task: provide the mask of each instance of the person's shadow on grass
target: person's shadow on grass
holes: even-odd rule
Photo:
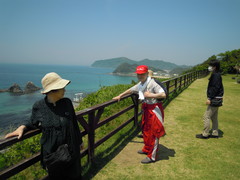
[[[176,153],[174,149],[170,149],[161,144],[159,144],[158,149],[156,161],[163,160],[169,160],[169,157],[175,157],[175,153]]]
[[[222,139],[224,132],[223,131],[219,129],[218,131],[220,139],[221,137]]]

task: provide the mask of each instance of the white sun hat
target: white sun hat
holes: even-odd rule
[[[58,74],[54,72],[49,72],[51,73],[47,73],[42,79],[41,84],[42,82],[43,91],[40,92],[43,94],[45,94],[53,90],[56,90],[64,88],[71,82],[70,80],[62,79]]]

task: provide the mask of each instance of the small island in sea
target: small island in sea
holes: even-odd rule
[[[15,83],[10,87],[7,89],[0,89],[0,92],[8,92],[20,95],[25,94],[27,94],[32,93],[41,89],[42,88],[38,87],[31,82],[29,81],[26,85],[22,91],[22,89],[19,85]]]

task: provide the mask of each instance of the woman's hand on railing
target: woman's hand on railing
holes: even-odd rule
[[[26,128],[26,126],[24,125],[20,125],[22,126],[19,126],[16,130],[12,132],[7,134],[5,137],[6,138],[15,137],[13,136],[18,136],[18,140],[19,139],[23,136],[24,131]]]

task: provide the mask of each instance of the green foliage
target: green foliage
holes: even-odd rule
[[[86,96],[76,109],[76,111],[83,110],[90,107],[112,100],[112,98],[118,95],[132,86],[132,84],[128,84],[130,85],[116,85],[107,87],[103,87],[99,90]],[[101,138],[105,135],[109,133],[114,129],[124,122],[126,121],[126,119],[130,117],[133,113],[134,112],[130,111],[108,123],[104,125],[97,129],[95,133],[96,137],[95,136],[96,140],[97,140]],[[104,112],[101,117],[100,121],[118,112],[128,106],[132,104],[132,102],[131,98],[127,98],[127,99],[122,100],[117,103],[108,106],[104,108]],[[85,120],[88,121],[88,116],[84,116]]]
[[[235,67],[240,65],[240,49],[235,49],[237,50],[227,51],[225,53],[221,53],[216,56],[217,55],[214,55],[208,58],[207,60],[200,64],[195,66],[191,69],[187,71],[184,72],[191,72],[201,70],[206,70],[209,65],[210,60],[215,59],[216,59],[220,60],[220,64],[222,73],[225,74],[230,73],[230,74],[234,73],[238,73],[237,72]]]
[[[117,85],[106,87],[106,86],[101,88],[101,89],[96,92],[90,94],[83,99],[83,100],[76,109],[76,111],[82,110],[93,106],[99,104],[103,103],[107,101],[109,101],[114,97],[118,95],[132,86],[134,84],[130,84],[126,85]]]
[[[21,160],[27,158],[36,153],[40,151],[39,135],[38,135],[20,142],[15,144],[9,148],[3,153],[0,153],[0,161],[2,162],[1,164],[1,168],[6,167],[8,167],[15,164]]]
[[[40,136],[42,135],[38,135],[33,137],[32,137],[25,140],[17,143],[3,151],[0,152],[0,170],[4,169],[13,165],[15,165],[20,162],[20,161],[30,157],[34,154],[40,151]],[[27,174],[31,174],[31,179],[38,179],[38,178],[43,176],[43,172],[44,173],[39,164],[37,165],[35,165],[31,168],[35,167],[35,170],[33,174],[30,170],[27,169],[9,179],[26,179]]]

